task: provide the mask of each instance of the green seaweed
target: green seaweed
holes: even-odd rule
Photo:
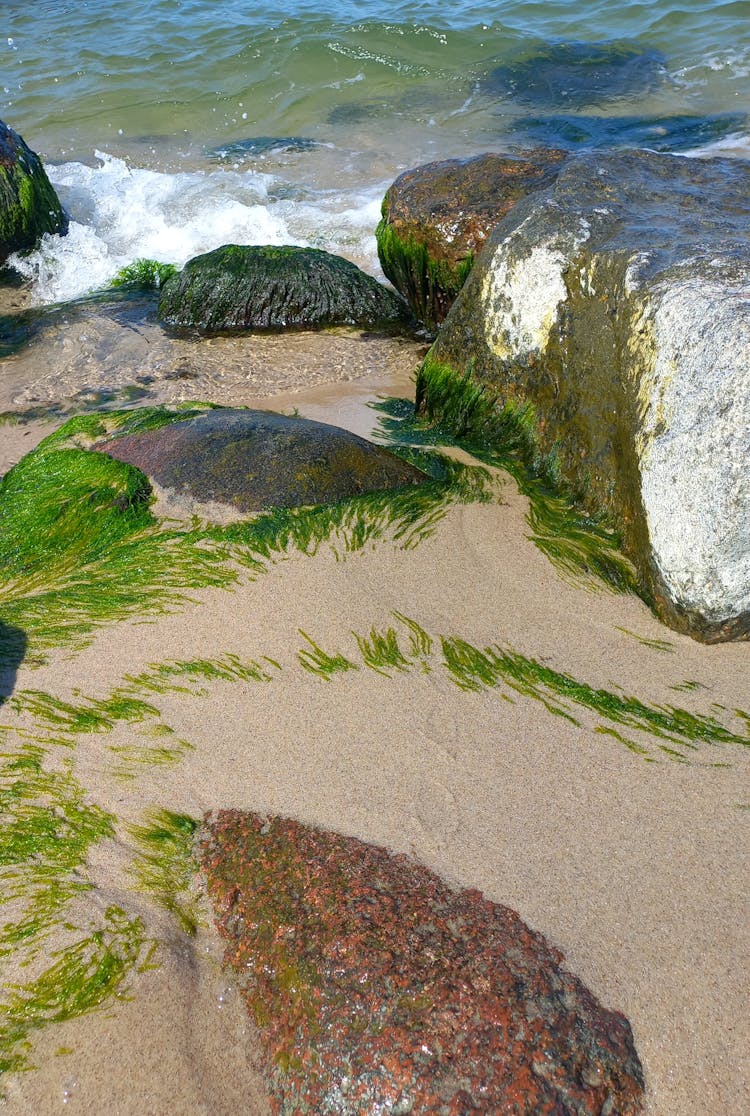
[[[195,745],[179,736],[167,725],[158,724],[150,727],[143,735],[157,733],[163,737],[161,744],[147,743],[142,740],[123,744],[110,744],[107,749],[115,759],[113,770],[114,776],[123,781],[130,782],[136,779],[144,767],[162,767],[175,765],[181,761],[188,752],[194,750]]]
[[[189,894],[190,884],[198,869],[193,856],[193,842],[198,823],[187,815],[159,808],[152,808],[144,813],[144,824],[128,826],[128,831],[140,849],[129,871],[139,889],[151,895],[159,905],[173,915],[185,933],[195,935],[200,918],[198,899]]]
[[[177,274],[178,268],[174,265],[146,258],[138,258],[118,271],[109,285],[114,288],[125,288],[141,290],[159,290],[169,278]]]
[[[118,690],[117,694],[130,692],[187,693],[200,696],[206,693],[205,688],[195,684],[206,681],[255,682],[271,682],[272,676],[268,669],[281,670],[280,663],[265,656],[260,660],[242,660],[235,654],[228,653],[217,659],[174,660],[149,665],[147,670],[138,675],[125,675],[127,686]]]
[[[45,750],[41,745],[26,742],[20,750],[3,754],[0,769],[0,876],[0,905],[12,904],[13,920],[0,925],[0,956],[23,944],[28,959],[34,958],[71,899],[91,886],[82,870],[92,846],[113,834],[113,818],[109,813],[85,801],[85,792],[73,776],[69,762],[54,771],[44,767]]]
[[[649,705],[634,697],[591,686],[509,648],[495,644],[479,647],[457,636],[431,637],[417,621],[397,612],[392,615],[408,636],[409,652],[401,646],[399,631],[391,625],[381,631],[374,626],[366,636],[352,632],[363,666],[387,676],[394,670],[407,671],[417,666],[426,671],[431,669],[435,643],[441,648],[438,663],[461,690],[475,693],[500,687],[502,699],[512,701],[519,695],[541,702],[550,714],[561,717],[578,726],[578,711],[586,711],[604,721],[594,730],[618,740],[635,753],[644,756],[650,754],[645,745],[634,742],[612,726],[635,730],[652,738],[657,749],[671,760],[686,762],[685,750],[694,752],[701,743],[750,746],[750,714],[738,709],[732,712],[745,722],[748,731],[743,735],[728,728],[714,716],[708,716],[670,705]],[[298,652],[298,659],[306,669],[329,681],[336,672],[357,669],[357,664],[340,653],[329,655],[307,633],[301,632],[313,650]]]
[[[39,720],[68,734],[110,732],[117,723],[131,724],[143,721],[151,717],[159,716],[159,711],[152,705],[142,700],[119,693],[107,699],[100,700],[84,697],[81,705],[75,705],[41,691],[23,690],[10,699],[10,706],[20,712],[30,713]],[[81,696],[79,691],[74,691],[74,696]]]
[[[403,670],[409,665],[408,660],[401,651],[398,642],[398,637],[394,628],[390,627],[383,633],[378,632],[373,626],[368,637],[363,637],[353,633],[357,642],[361,656],[366,666],[389,677],[390,670]]]
[[[115,996],[121,999],[126,993],[128,976],[135,970],[148,964],[152,943],[147,941],[141,918],[129,918],[121,908],[112,905],[104,912],[104,924],[73,943],[53,953],[54,962],[39,975],[26,983],[7,986],[0,1001],[0,1072],[20,1071],[32,1068],[29,1060],[30,1036],[36,1030],[48,1024],[68,1020],[100,1008]]]
[[[208,587],[229,588],[240,578],[240,567],[255,577],[292,549],[311,555],[326,541],[338,558],[386,539],[407,550],[432,535],[450,504],[492,499],[491,481],[486,470],[459,465],[433,453],[405,450],[405,456],[422,461],[434,479],[395,491],[369,493],[335,505],[274,510],[226,527],[156,522],[150,510],[151,492],[146,476],[132,466],[80,446],[98,439],[148,430],[200,413],[204,406],[192,404],[180,409],[155,408],[75,416],[14,467],[0,483],[0,601],[7,624],[26,633],[33,654],[58,645],[84,646],[97,626],[140,614],[165,614],[190,599],[189,590]]]
[[[326,680],[330,680],[334,674],[358,669],[356,665],[340,653],[329,655],[306,633],[302,629],[298,630],[309,645],[310,649],[298,650],[297,657],[304,669]]]
[[[531,539],[565,576],[586,587],[601,585],[617,592],[631,592],[644,597],[633,566],[620,549],[620,536],[604,517],[591,515],[562,483],[554,454],[540,454],[535,437],[536,418],[532,405],[500,404],[496,394],[472,378],[471,368],[461,375],[427,355],[418,373],[414,408],[402,401],[388,401],[376,405],[381,412],[380,437],[389,443],[410,440],[424,444],[459,445],[485,463],[506,470],[515,480],[521,493],[529,499],[528,519],[531,529]]]
[[[60,431],[14,467],[0,483],[0,601],[5,623],[25,632],[35,651],[66,644],[83,645],[97,625],[130,616],[136,610],[164,613],[186,599],[188,589],[211,585],[225,588],[237,580],[237,571],[228,565],[228,549],[207,543],[198,532],[165,529],[154,521],[149,510],[150,488],[142,472],[106,456],[77,449],[58,449]],[[82,416],[65,425],[70,430],[103,430],[99,416]]]
[[[414,620],[395,610],[393,615],[400,623],[406,627],[409,633],[410,653],[410,659],[420,661],[425,671],[429,671],[428,660],[432,653],[433,641],[426,631]]]
[[[512,650],[495,645],[482,650],[454,637],[444,638],[442,642],[444,662],[457,684],[464,688],[482,689],[503,683],[515,691],[542,701],[550,711],[574,720],[570,712],[570,705],[582,707],[611,722],[640,730],[660,739],[693,749],[701,742],[750,745],[750,738],[731,731],[713,717],[699,715],[675,706],[650,706],[633,697],[622,697],[604,689],[592,687]]]
[[[654,638],[644,637],[623,627],[615,626],[615,630],[619,631],[629,636],[637,641],[642,645],[658,651],[667,653],[674,652],[675,648],[674,644],[668,641]]]
[[[383,216],[376,229],[378,256],[385,275],[406,299],[415,315],[430,330],[436,330],[464,283],[473,265],[474,257],[472,252],[454,267],[446,261],[435,259],[430,253],[426,244],[412,236],[400,236],[386,216],[387,198],[383,203]]]

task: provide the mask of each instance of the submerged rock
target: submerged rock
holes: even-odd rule
[[[16,132],[0,120],[0,266],[14,252],[33,248],[45,233],[66,233],[68,220],[49,180],[39,158]]]
[[[294,247],[227,245],[191,259],[180,273],[164,285],[158,304],[158,317],[165,325],[192,328],[207,332],[296,328],[318,328],[337,325],[350,325],[368,329],[393,327],[410,321],[409,311],[402,299],[347,260],[318,249]]]
[[[290,821],[227,810],[208,820],[201,857],[219,930],[227,940],[225,959],[237,972],[246,1001],[260,1029],[265,1074],[275,1112],[287,1116],[304,1112],[359,1116],[365,1113],[515,1113],[527,1116],[581,1116],[607,1113],[630,1116],[639,1112],[644,1082],[627,1019],[602,1007],[581,981],[560,967],[563,957],[511,910],[488,901],[477,890],[454,891],[422,865],[357,840]]]
[[[558,109],[562,104],[573,109],[601,104],[620,99],[638,97],[656,91],[666,76],[665,59],[658,51],[643,47],[636,43],[611,41],[589,43],[575,42],[548,43],[513,62],[496,66],[482,82],[484,92],[525,105]]]
[[[512,131],[536,143],[557,145],[569,148],[642,147],[661,152],[673,152],[686,151],[718,141],[734,134],[748,131],[748,117],[741,113],[725,113],[706,116],[682,114],[655,117],[634,116],[554,115],[539,117],[522,117],[509,126]]]
[[[138,432],[128,433],[128,425],[92,447],[140,469],[158,490],[162,513],[175,515],[198,514],[207,519],[225,522],[270,508],[332,503],[366,492],[417,484],[427,479],[423,473],[386,450],[340,428],[305,419],[262,411],[216,408],[198,412],[162,412],[167,421]]]
[[[502,403],[533,405],[539,450],[553,456],[562,475],[593,510],[606,511],[622,533],[624,548],[636,565],[645,592],[667,624],[706,640],[746,637],[750,632],[750,175],[750,166],[730,160],[691,160],[643,152],[584,154],[568,161],[551,187],[519,204],[493,232],[438,337],[430,358],[493,388]],[[430,382],[422,384],[422,404],[429,407]]]
[[[386,193],[382,209],[382,219],[376,231],[379,258],[385,274],[407,300],[417,318],[432,330],[444,319],[464,281],[478,252],[492,229],[521,198],[551,182],[565,157],[563,151],[539,150],[515,157],[490,153],[467,159],[456,159],[428,164],[400,175]]]
[[[262,136],[227,142],[210,150],[210,154],[219,159],[224,160],[241,159],[249,157],[262,157],[271,154],[304,152],[320,146],[319,141],[304,137],[276,137]]]

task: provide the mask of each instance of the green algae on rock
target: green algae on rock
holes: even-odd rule
[[[38,157],[15,131],[0,121],[0,266],[14,252],[33,248],[44,233],[66,233],[68,220]]]
[[[34,656],[53,646],[84,646],[97,626],[138,614],[159,615],[180,607],[194,588],[229,588],[243,576],[257,577],[291,548],[311,555],[325,542],[339,559],[383,539],[402,549],[413,547],[432,534],[450,504],[492,499],[487,473],[449,461],[438,454],[406,450],[402,455],[426,474],[422,483],[363,493],[333,504],[273,509],[225,526],[159,521],[151,511],[152,489],[141,470],[90,449],[93,443],[118,431],[127,436],[156,430],[206,412],[206,406],[193,404],[180,408],[145,408],[74,417],[42,442],[0,481],[0,602],[7,628],[23,633]]]
[[[593,512],[604,514],[620,530],[624,550],[635,566],[641,591],[668,625],[709,642],[750,635],[750,484],[748,473],[750,304],[747,295],[750,170],[730,160],[691,160],[636,151],[581,155],[567,160],[551,186],[519,203],[493,232],[437,339],[430,358],[480,386],[487,385],[502,406],[534,407],[534,437],[542,455],[554,455],[561,478]],[[430,406],[429,385],[422,404]]]
[[[533,405],[513,402],[501,403],[496,392],[487,384],[473,379],[470,369],[460,375],[428,353],[417,375],[416,401],[389,399],[375,405],[381,414],[378,436],[390,443],[408,440],[417,444],[457,444],[481,461],[508,472],[529,501],[528,521],[532,530],[531,539],[567,579],[587,588],[605,587],[615,592],[630,592],[644,596],[631,562],[621,551],[621,537],[605,515],[593,513],[582,499],[577,499],[562,478],[554,452],[543,453],[535,434],[536,417]]]
[[[578,978],[561,968],[562,955],[523,923],[516,913],[487,900],[476,890],[455,891],[421,864],[360,841],[284,819],[225,810],[208,818],[200,854],[219,930],[227,941],[225,961],[237,971],[245,998],[258,1026],[264,1053],[264,1071],[276,1113],[286,1116],[307,1112],[360,1116],[364,1112],[439,1112],[459,1116],[469,1112],[599,1116],[604,1111],[633,1116],[642,1108],[643,1076],[627,1019],[602,1007]]]
[[[290,246],[248,246],[226,245],[188,261],[183,270],[164,285],[159,299],[158,316],[163,325],[207,332],[258,330],[310,329],[344,325],[368,329],[400,329],[409,325],[411,318],[408,308],[401,298],[349,261],[319,249]]]
[[[158,488],[166,513],[177,514],[183,507],[208,519],[240,518],[269,508],[334,503],[365,492],[421,483],[427,478],[423,473],[381,447],[340,428],[302,418],[245,409],[215,408],[199,413],[176,413],[173,420],[157,428],[127,433],[115,431],[111,437],[95,442],[92,448],[140,468]]]
[[[428,164],[401,174],[389,188],[382,203],[382,218],[376,231],[379,260],[385,274],[407,301],[416,317],[434,331],[447,314],[489,233],[520,199],[551,182],[565,156],[564,152],[556,150],[537,150],[517,157],[490,153],[466,159],[454,159]]]

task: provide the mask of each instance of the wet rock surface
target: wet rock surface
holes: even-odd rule
[[[562,151],[540,149],[518,157],[490,153],[467,159],[454,159],[428,164],[401,174],[387,191],[383,204],[383,219],[377,229],[379,258],[385,274],[406,299],[417,317],[433,330],[444,319],[464,281],[474,259],[493,228],[521,199],[551,182],[566,157]]]
[[[365,1112],[420,1113],[460,1116],[470,1113],[623,1116],[641,1111],[642,1072],[626,1018],[603,1008],[578,979],[559,967],[563,957],[510,910],[487,901],[478,891],[454,891],[422,865],[357,840],[288,820],[226,810],[208,818],[200,856],[219,930],[227,942],[224,960],[237,972],[249,1010],[259,1025],[273,1110],[285,1116],[308,1112],[358,1116]]]
[[[0,266],[15,251],[33,248],[44,233],[66,233],[68,220],[48,179],[40,159],[14,130],[0,120]]]
[[[568,160],[552,186],[520,203],[495,229],[432,349],[432,357],[461,372],[471,367],[473,377],[497,390],[501,402],[534,405],[539,449],[554,454],[563,476],[593,509],[610,513],[639,572],[645,592],[666,622],[703,640],[746,638],[750,632],[750,279],[750,166],[729,160],[690,160],[644,152],[586,154]]]
[[[528,106],[558,108],[562,103],[572,109],[603,104],[617,100],[637,97],[656,91],[666,77],[665,59],[658,51],[630,42],[605,41],[601,42],[560,42],[546,44],[513,62],[495,67],[481,85],[484,92]]]
[[[374,329],[399,328],[410,322],[411,316],[406,305],[400,297],[347,260],[318,249],[293,247],[226,245],[188,261],[183,270],[164,285],[159,299],[158,316],[162,324],[208,332],[255,330],[309,329],[343,325]]]
[[[137,467],[158,487],[164,514],[197,514],[224,521],[270,508],[332,503],[362,493],[419,483],[427,478],[417,469],[382,448],[340,428],[305,419],[261,411],[220,408],[199,412],[175,413],[173,422],[140,432],[116,434],[95,444],[93,448]]]

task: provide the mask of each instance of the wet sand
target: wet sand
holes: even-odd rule
[[[79,734],[71,761],[88,798],[117,815],[117,838],[97,845],[90,869],[96,887],[80,900],[93,917],[114,901],[141,919],[159,942],[159,968],[132,976],[129,1001],[45,1029],[33,1038],[34,1072],[8,1077],[7,1107],[18,1113],[194,1114],[259,1116],[268,1111],[257,1073],[257,1038],[218,962],[220,949],[207,924],[195,941],[127,881],[133,845],[126,828],[153,805],[199,817],[224,806],[291,815],[411,854],[457,885],[478,887],[491,899],[509,905],[565,954],[567,964],[605,1004],[629,1017],[646,1076],[648,1116],[743,1114],[750,1109],[747,957],[750,945],[746,874],[750,804],[750,752],[735,744],[699,744],[685,763],[674,762],[644,732],[635,735],[649,755],[637,755],[601,729],[601,718],[576,707],[576,723],[551,714],[542,703],[500,687],[475,693],[461,691],[435,658],[432,670],[382,675],[363,666],[355,636],[397,625],[396,611],[415,620],[434,637],[456,635],[481,648],[496,642],[584,682],[661,706],[674,705],[719,718],[740,734],[748,729],[733,709],[750,710],[748,644],[705,647],[663,628],[638,600],[573,585],[529,542],[525,502],[506,477],[494,503],[451,508],[431,536],[409,551],[389,541],[343,557],[324,545],[314,557],[294,554],[231,591],[203,590],[177,614],[105,628],[83,652],[55,652],[44,666],[20,665],[15,688],[101,697],[151,663],[223,656],[275,660],[281,666],[269,683],[209,682],[205,694],[150,695],[164,723],[195,746],[170,768],[142,766],[128,782],[118,777],[116,745],[131,742],[134,729],[121,726],[110,736]],[[401,346],[402,367],[381,359],[350,382],[326,382],[324,360],[309,389],[257,399],[250,383],[200,398],[292,409],[366,433],[377,419],[367,402],[381,395],[407,395],[416,361]],[[306,645],[301,632],[358,663],[358,668],[327,680],[304,671],[297,654]],[[0,428],[4,465],[52,427],[38,423]],[[278,362],[293,362],[294,342],[275,346]],[[28,716],[4,708],[4,724],[28,725]],[[33,382],[46,383],[54,390],[52,368]],[[700,689],[673,689],[696,680]]]

